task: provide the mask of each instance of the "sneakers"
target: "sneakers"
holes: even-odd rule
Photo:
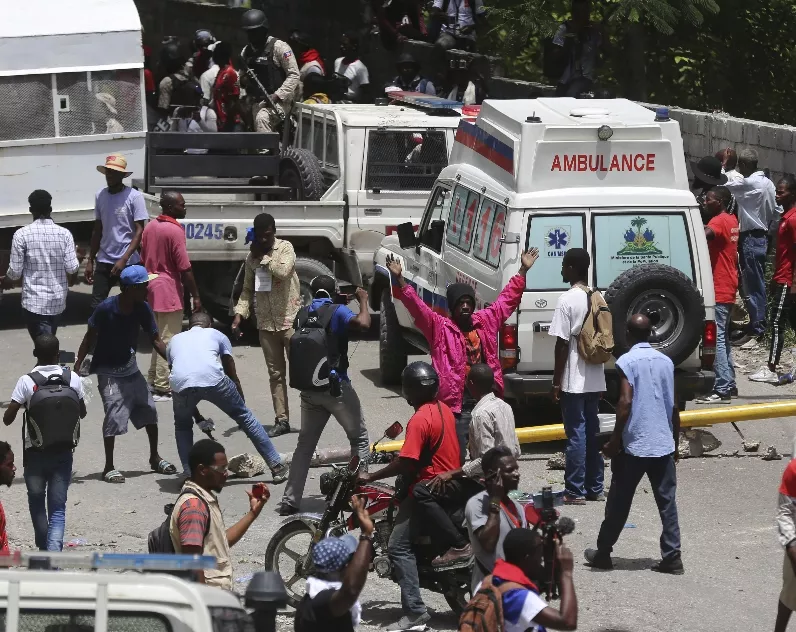
[[[215,426],[214,421],[210,418],[206,418],[202,420],[195,423],[200,429],[202,431],[206,433],[208,432],[212,432],[215,430]]]
[[[271,470],[273,484],[279,484],[284,482],[287,480],[289,473],[289,467],[286,463],[282,463]]]
[[[758,342],[756,338],[752,337],[738,347],[743,350],[754,350],[758,346]]]
[[[587,565],[593,568],[604,570],[613,570],[613,565],[610,554],[603,553],[596,549],[585,549],[584,556],[587,562]]]
[[[409,631],[422,632],[427,626],[427,624],[430,619],[430,615],[427,611],[422,614],[414,616],[404,616],[397,622],[385,628],[386,632],[398,632]]]
[[[651,570],[655,572],[676,575],[684,575],[684,567],[680,556],[678,553],[675,557],[664,559],[652,566]]]
[[[767,366],[763,366],[755,373],[749,376],[750,381],[773,384],[778,384],[779,380],[779,375],[775,372],[770,370]]]
[[[288,420],[276,420],[273,427],[267,431],[268,436],[272,438],[278,437],[291,432],[290,426]]]
[[[587,494],[586,499],[587,501],[596,502],[605,502],[606,498],[605,493],[601,493],[597,494]]]
[[[161,392],[153,391],[153,399],[155,402],[159,402],[172,401],[172,396],[171,392]]]
[[[734,387],[731,387],[729,392],[731,397],[735,397],[735,398],[739,397],[739,392],[737,386],[732,386]]]
[[[279,516],[286,517],[292,516],[296,514],[300,513],[299,508],[291,506],[287,502],[283,501],[276,508],[276,512]]]
[[[471,558],[473,554],[471,545],[468,543],[467,545],[461,548],[451,548],[444,554],[433,559],[431,563],[432,567],[436,568],[455,564],[460,562],[467,561]]]
[[[722,395],[714,392],[706,396],[694,399],[694,403],[699,404],[729,403],[731,401],[731,397],[730,393]]]

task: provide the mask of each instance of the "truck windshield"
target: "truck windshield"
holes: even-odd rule
[[[367,165],[365,179],[365,188],[369,190],[428,191],[432,188],[437,176],[448,163],[445,131],[381,130],[371,130],[368,135]]]
[[[255,632],[254,623],[250,616],[243,610],[232,608],[209,607],[209,610],[213,626],[213,632]]]

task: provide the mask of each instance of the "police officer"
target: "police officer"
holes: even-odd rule
[[[247,31],[249,43],[242,51],[241,56],[244,63],[255,75],[275,106],[288,116],[300,90],[300,74],[294,54],[288,44],[267,34],[269,26],[265,13],[257,9],[252,9],[245,12],[242,19],[242,28]],[[246,91],[260,101],[253,107],[254,127],[256,132],[269,132],[277,130],[282,120],[273,110],[256,82],[246,77]]]

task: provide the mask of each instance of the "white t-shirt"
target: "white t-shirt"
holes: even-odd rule
[[[335,60],[335,73],[343,75],[351,81],[346,96],[352,100],[357,100],[361,92],[360,86],[369,85],[369,74],[367,68],[361,60],[357,59],[349,64],[343,64],[343,56]]]
[[[212,101],[212,89],[215,83],[218,74],[220,70],[219,66],[214,64],[200,76],[200,84],[203,94],[203,98],[208,101]]]
[[[603,365],[586,363],[578,352],[577,337],[581,330],[588,311],[587,298],[586,292],[579,287],[573,287],[559,297],[549,331],[549,335],[569,341],[569,350],[568,357],[561,383],[561,392],[582,393],[602,392],[606,390],[605,378]]]
[[[540,596],[529,590],[523,589],[508,590],[504,595],[502,600],[503,604],[504,632],[536,632],[541,628],[533,619],[548,605]]]

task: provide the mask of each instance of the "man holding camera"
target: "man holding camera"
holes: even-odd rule
[[[301,389],[301,425],[288,480],[282,501],[277,510],[280,516],[289,516],[298,513],[311,460],[329,416],[333,416],[344,429],[351,445],[351,453],[364,458],[369,452],[369,439],[360,402],[348,376],[348,336],[351,331],[363,331],[370,328],[371,321],[368,309],[368,294],[363,288],[357,288],[356,295],[359,305],[359,313],[355,314],[345,305],[338,303],[339,298],[335,279],[327,274],[313,279],[310,286],[314,297],[311,304],[299,311],[293,328],[324,329],[327,348],[319,362],[303,354],[300,358],[290,358],[291,370],[291,386],[295,388],[294,369],[297,377],[306,366],[313,370],[312,383],[322,382],[323,364],[328,365],[328,381],[320,387],[324,390]],[[292,342],[290,348],[297,348]]]

